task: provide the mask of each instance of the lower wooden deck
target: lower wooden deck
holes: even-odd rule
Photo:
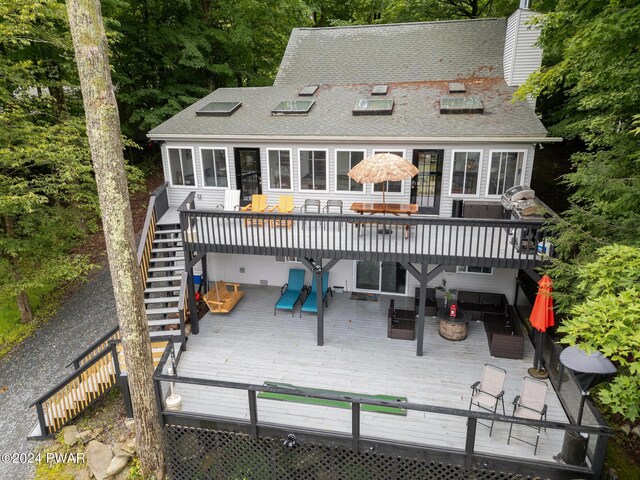
[[[268,381],[287,383],[301,387],[320,388],[364,394],[382,394],[404,396],[411,402],[465,409],[469,406],[470,385],[479,380],[486,362],[506,369],[505,406],[507,414],[511,414],[511,401],[519,392],[522,379],[532,364],[533,347],[527,339],[522,361],[490,357],[482,322],[470,322],[468,339],[458,342],[447,341],[438,336],[436,319],[426,318],[423,358],[415,356],[415,342],[386,339],[386,315],[390,298],[396,298],[396,308],[410,308],[413,298],[380,296],[378,302],[350,300],[350,293],[334,294],[325,313],[325,346],[316,346],[316,316],[300,314],[298,306],[293,317],[287,312],[272,313],[280,290],[273,287],[243,286],[246,295],[229,315],[207,314],[200,322],[200,335],[191,335],[178,367],[178,375],[256,384]],[[466,418],[409,411],[406,417],[379,413],[361,412],[361,435],[428,446],[464,449],[466,434]],[[351,411],[346,409],[306,405],[258,398],[258,421],[338,432],[349,433],[351,428]],[[183,400],[183,411],[247,420],[249,415],[246,391],[178,384],[176,390]],[[550,461],[561,450],[563,431],[542,431],[537,456],[533,455],[533,447],[513,439],[507,446],[509,424],[496,424],[490,438],[489,429],[478,425],[476,451],[513,457]],[[550,382],[547,398],[549,420],[567,422],[567,418],[551,386]],[[514,426],[514,434],[533,441],[537,432],[527,426]]]

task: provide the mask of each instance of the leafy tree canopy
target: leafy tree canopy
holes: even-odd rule
[[[566,335],[563,341],[571,345],[578,345],[588,352],[599,351],[618,365],[619,371],[612,382],[603,384],[598,393],[600,400],[614,412],[622,415],[632,421],[640,417],[640,248],[616,245],[612,245],[596,250],[594,261],[585,264],[579,268],[576,289],[579,296],[577,301],[570,310],[569,314],[557,331]]]
[[[552,134],[582,141],[586,148],[572,156],[573,172],[565,176],[564,180],[571,190],[569,211],[564,212],[557,242],[558,250],[564,259],[587,259],[600,246],[615,242],[631,245],[640,245],[640,136],[634,133],[634,116],[640,112],[640,5],[635,1],[603,2],[599,1],[560,0],[555,10],[549,13],[544,21],[540,42],[544,50],[544,67],[532,76],[520,90],[520,95],[533,94],[553,105],[544,120]]]

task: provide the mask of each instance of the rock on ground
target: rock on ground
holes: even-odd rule
[[[103,480],[108,476],[107,471],[110,465],[113,455],[111,448],[107,445],[93,439],[87,446],[85,453],[87,463],[91,471],[97,480]]]
[[[117,474],[121,472],[125,467],[129,461],[130,457],[128,456],[116,456],[111,459],[110,464],[106,472],[108,476],[112,476]]]
[[[73,446],[77,441],[77,428],[74,424],[73,426],[65,426],[62,431],[64,443],[69,446]]]

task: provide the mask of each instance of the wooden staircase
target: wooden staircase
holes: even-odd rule
[[[185,336],[184,328],[185,310],[182,306],[186,298],[186,277],[184,270],[184,258],[179,225],[162,225],[155,232],[154,238],[149,252],[148,267],[143,277],[145,281],[144,300],[152,339],[163,338],[170,336]]]
[[[186,341],[185,326],[187,311],[187,274],[184,270],[184,259],[180,228],[177,224],[156,224],[168,209],[166,183],[152,194],[138,251],[138,260],[144,288],[144,298],[150,333],[154,367],[156,367],[169,342],[173,344],[174,352],[181,352]],[[68,366],[73,365],[75,370],[56,386],[34,402],[38,416],[38,422],[28,436],[29,439],[41,439],[54,435],[115,386],[119,385],[128,396],[127,372],[118,327],[115,327],[74,359]]]

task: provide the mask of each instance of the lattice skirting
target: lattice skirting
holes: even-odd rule
[[[165,450],[168,473],[172,480],[208,479],[213,480],[461,480],[531,480],[535,477],[485,470],[474,470],[468,472],[460,466],[402,457],[395,457],[373,453],[356,454],[349,450],[329,446],[304,443],[291,448],[284,445],[285,439],[273,438],[255,438],[250,435],[181,426],[167,425],[165,429]]]

